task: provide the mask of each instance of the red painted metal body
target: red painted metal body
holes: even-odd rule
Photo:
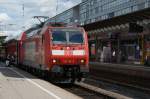
[[[51,57],[48,59],[51,59],[46,61],[50,61],[51,64],[48,65],[51,67],[54,65],[62,65],[60,66],[69,65],[76,65],[83,66],[88,69],[89,67],[88,68],[89,58],[88,44],[87,33],[83,30],[85,29],[80,29],[84,32],[82,32],[84,37],[84,43],[82,44],[70,44],[66,45],[60,44],[52,44],[51,40],[50,42],[51,42],[50,46],[51,44],[50,48],[51,52],[53,50],[62,50],[64,51],[64,55],[53,55],[51,54],[53,53],[49,53],[52,55],[48,56]],[[83,55],[73,55],[73,51],[78,51],[80,50],[84,50],[85,52],[85,54]],[[55,58],[56,62],[54,64],[53,61]],[[84,63],[81,63],[81,60],[84,60]],[[51,26],[50,30],[52,28]],[[58,26],[57,28],[59,28]]]
[[[14,38],[10,40],[6,41],[5,45],[6,49],[6,58],[8,56],[12,57],[10,56],[14,56],[15,57],[15,61],[18,65],[18,63],[22,63],[24,55],[24,52],[22,44],[23,40],[27,37],[25,37],[25,33],[21,33],[17,38]]]
[[[12,47],[14,48],[7,48],[10,50],[14,52],[14,50],[17,51],[18,55],[18,63],[22,64],[26,66],[34,68],[39,70],[51,72],[55,72],[53,68],[59,66],[59,68],[71,68],[71,69],[75,67],[80,69],[80,74],[83,73],[88,73],[89,69],[88,65],[89,61],[88,41],[87,34],[83,28],[77,27],[60,27],[44,26],[43,28],[34,30],[29,33],[23,32],[21,38],[17,41],[17,45]],[[52,34],[52,32],[50,32],[54,29],[74,29],[81,30],[81,32],[83,36],[84,42],[81,44],[54,44],[52,40],[53,39]],[[14,49],[12,49],[17,47],[16,46],[17,46],[18,50]],[[62,53],[63,51],[63,55]]]
[[[14,55],[17,55],[17,47],[16,46],[17,42],[14,40],[15,41],[11,41],[7,43],[7,45],[6,49],[7,55],[12,55],[10,56]]]

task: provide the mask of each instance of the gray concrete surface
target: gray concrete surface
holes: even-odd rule
[[[23,71],[14,67],[7,67],[2,63],[0,63],[0,99],[81,99],[81,98],[66,91],[48,82],[37,78],[31,75],[30,74]]]

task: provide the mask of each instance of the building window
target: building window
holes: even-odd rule
[[[91,22],[95,22],[95,18],[91,20]]]
[[[102,8],[102,6],[99,6],[99,12],[103,11]]]
[[[137,5],[132,7],[132,11],[137,11],[138,9]]]
[[[71,17],[70,20],[70,22],[74,22],[73,17]]]
[[[114,12],[110,13],[108,15],[109,19],[110,18],[114,17]]]
[[[126,14],[130,12],[131,12],[131,8],[127,8],[122,10],[122,14]]]
[[[94,4],[98,3],[97,2],[97,0],[94,0]]]
[[[87,19],[89,20],[86,20],[86,24],[87,24],[91,23],[91,19]]]
[[[150,7],[150,0],[148,3],[148,7]]]
[[[94,5],[94,1],[92,0],[91,0],[90,5],[93,6]]]
[[[148,8],[148,2],[145,3],[145,8]]]
[[[121,15],[121,11],[120,10],[115,12],[115,16],[117,16]]]
[[[101,16],[101,19],[104,20],[108,18],[108,15],[105,15]]]
[[[89,10],[89,5],[87,3],[86,8],[86,10]]]
[[[94,9],[91,9],[90,11],[90,15],[96,14],[94,12]]]
[[[89,11],[87,11],[86,14],[86,18],[89,18]]]
[[[99,17],[97,17],[96,16],[95,21],[98,21],[99,19]]]
[[[99,7],[96,7],[95,10],[95,14],[98,14],[99,12]]]
[[[143,2],[142,4],[140,4],[138,5],[138,9],[144,9],[145,5]]]

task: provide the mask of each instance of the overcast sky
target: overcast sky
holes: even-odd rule
[[[57,0],[4,0],[0,0],[0,31],[2,30],[11,31],[15,31],[14,34],[16,34],[21,31],[23,26],[25,26],[27,28],[38,22],[36,20],[31,17],[36,16],[47,16],[51,17],[55,16],[56,12],[56,5]],[[58,6],[58,12],[56,13],[61,13],[61,12],[70,8],[76,5],[82,1],[80,0],[58,0],[59,1]],[[24,18],[23,15],[23,8],[24,10]],[[9,34],[11,33],[6,33]],[[24,8],[23,6],[24,4]]]

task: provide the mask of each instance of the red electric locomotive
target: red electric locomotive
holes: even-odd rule
[[[10,39],[5,41],[6,52],[6,56],[5,54],[6,58],[9,58],[11,62],[12,60],[14,61],[10,63],[15,64],[23,63],[21,62],[24,60],[22,60],[24,53],[23,55],[24,52],[22,46],[22,42],[25,38],[25,33],[22,33],[16,37]]]
[[[9,58],[11,62],[11,63],[15,64],[13,63],[16,63],[16,59],[15,59],[17,55],[17,49],[16,45],[17,43],[15,38],[10,40],[6,42],[5,43],[6,47],[6,51],[7,55],[6,53],[6,58]]]
[[[68,27],[61,24],[51,23],[47,23],[41,28],[36,28],[25,31],[24,36],[24,38],[18,43],[19,47],[18,49],[19,53],[18,58],[19,62],[18,63],[22,64],[32,71],[40,73],[43,75],[48,77],[56,82],[62,82],[66,81],[73,82],[76,80],[80,80],[85,77],[89,71],[89,65],[88,67],[89,58],[88,43],[87,34],[83,28],[79,27]]]

